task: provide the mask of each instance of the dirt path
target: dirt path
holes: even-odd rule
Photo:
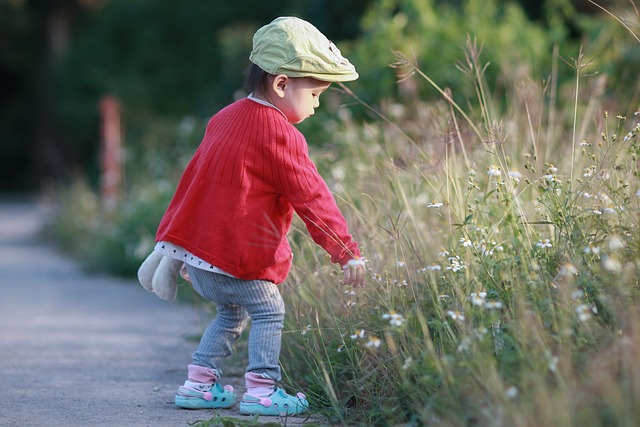
[[[184,380],[191,353],[196,344],[186,338],[198,333],[208,320],[192,308],[165,302],[147,292],[134,281],[87,275],[71,260],[37,236],[48,213],[33,202],[22,200],[4,201],[0,202],[0,426],[185,426],[198,420],[209,420],[215,415],[213,411],[192,411],[176,408],[173,402],[175,390]],[[243,391],[240,380],[242,371],[227,373],[226,382],[234,385],[240,397]],[[221,415],[239,417],[246,423],[250,418],[238,415],[237,407],[230,410],[221,411]],[[286,425],[300,425],[303,419],[288,419]],[[265,418],[262,422],[285,422],[274,418]]]

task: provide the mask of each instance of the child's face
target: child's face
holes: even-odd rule
[[[280,82],[278,89],[279,94],[276,105],[285,115],[290,123],[295,124],[300,123],[310,116],[314,114],[314,110],[319,106],[319,96],[329,87],[331,83],[321,81],[311,78],[287,78]]]

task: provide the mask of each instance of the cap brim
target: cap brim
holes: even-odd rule
[[[326,82],[347,82],[357,80],[359,77],[358,73],[354,71],[353,73],[343,74],[335,74],[307,72],[287,70],[279,70],[274,74],[283,74],[289,77],[297,78],[306,77],[310,77],[315,79]]]

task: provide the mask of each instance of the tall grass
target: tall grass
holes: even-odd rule
[[[382,101],[376,110],[342,87],[349,100],[362,104],[380,120],[363,123],[352,120],[347,109],[339,111],[338,119],[325,125],[333,132],[334,151],[313,152],[323,175],[327,178],[368,261],[368,285],[359,292],[340,285],[340,274],[297,222],[290,236],[295,251],[294,268],[282,289],[289,308],[282,357],[286,380],[304,388],[314,408],[336,423],[369,425],[510,426],[635,426],[640,418],[640,270],[638,157],[640,153],[640,81],[628,89],[631,99],[610,99],[608,88],[616,84],[597,74],[588,52],[579,51],[572,57],[553,52],[549,77],[537,79],[525,62],[501,65],[498,90],[488,85],[480,44],[470,39],[458,70],[474,89],[475,97],[464,104],[422,70],[410,54],[397,53],[395,66],[403,102]],[[106,217],[91,189],[77,184],[62,201],[54,231],[74,250],[101,266],[112,261],[111,271],[133,273],[153,244],[153,232],[174,187],[168,183],[196,145],[194,126],[189,120],[160,133],[170,140],[165,145],[156,134],[142,135],[143,149],[129,156],[147,179],[130,181],[120,210]],[[620,21],[637,38],[638,16],[636,8]],[[422,84],[439,94],[439,100],[425,102],[418,96]],[[569,86],[559,84],[558,72],[569,67],[576,79]],[[158,147],[171,147],[167,156],[158,156]]]
[[[363,126],[353,124],[344,113],[338,127],[346,149],[322,165],[368,260],[368,286],[357,291],[339,285],[340,277],[305,234],[293,232],[296,249],[295,268],[283,289],[290,313],[282,360],[290,380],[303,385],[316,408],[326,408],[326,414],[334,423],[372,425],[476,425],[481,426],[602,425],[633,426],[640,417],[640,322],[639,189],[638,168],[640,121],[637,99],[615,104],[620,111],[607,111],[614,103],[605,97],[607,79],[593,75],[582,51],[572,58],[553,58],[562,66],[573,66],[576,78],[571,87],[558,87],[553,77],[539,83],[514,65],[505,94],[497,97],[486,84],[480,46],[469,40],[465,61],[458,66],[475,85],[477,99],[464,106],[455,103],[447,90],[439,87],[409,58],[398,53],[396,66],[403,77],[431,85],[443,95],[440,102],[423,103],[418,99],[378,112],[386,119]]]

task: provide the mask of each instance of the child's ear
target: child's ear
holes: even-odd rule
[[[281,74],[282,75],[278,75],[273,79],[272,84],[272,88],[275,93],[278,97],[283,98],[284,96],[285,87],[289,84],[289,77],[285,75]]]

